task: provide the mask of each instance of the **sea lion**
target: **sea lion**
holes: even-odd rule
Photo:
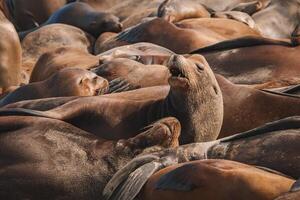
[[[41,55],[37,61],[34,67],[30,77],[30,83],[44,80],[48,78],[53,74],[58,71],[65,68],[76,68],[89,69],[99,65],[99,57],[93,55],[87,52],[80,49],[69,47],[62,47],[56,49],[52,51],[49,51]]]
[[[108,89],[108,82],[106,79],[102,78],[91,72],[86,70],[73,68],[65,69],[59,71],[44,81],[28,84],[20,87],[6,96],[0,100],[0,106],[3,106],[12,103],[24,100],[36,99],[53,97],[66,96],[88,96],[101,95],[105,93]]]
[[[195,53],[199,53],[205,57],[215,73],[221,74],[234,83],[240,84],[255,85],[272,82],[286,81],[286,85],[282,85],[281,87],[287,86],[290,84],[297,84],[297,80],[299,76],[299,68],[300,64],[296,56],[300,50],[300,46],[293,47],[288,43],[280,41],[255,38],[251,38],[241,38],[221,43],[192,52]],[[278,87],[278,84],[269,84],[272,86]]]
[[[197,141],[209,141],[215,139],[218,135],[221,127],[223,115],[223,104],[221,92],[214,75],[203,57],[198,55],[192,56],[185,58],[180,55],[173,55],[169,60],[168,67],[172,75],[169,79],[170,86],[160,87],[152,87],[116,94],[93,97],[83,97],[76,99],[50,110],[41,112],[41,111],[11,108],[3,108],[0,113],[3,115],[13,114],[24,115],[34,115],[64,120],[82,129],[95,134],[99,132],[109,134],[101,136],[108,139],[127,138],[131,137],[131,133],[143,127],[147,124],[165,116],[174,116],[180,121],[182,128],[182,134],[180,138],[181,144]],[[158,95],[153,97],[153,92]]]
[[[196,199],[200,197],[204,199],[219,200],[251,200],[255,199],[266,200],[272,200],[276,197],[288,191],[291,186],[295,181],[293,179],[258,168],[237,162],[226,160],[215,160],[205,160],[190,162],[173,166],[171,166],[159,171],[151,176],[138,197],[142,200],[152,200],[156,199],[173,200],[181,199],[192,200]]]
[[[298,167],[299,165],[298,153],[300,138],[299,130],[300,126],[300,116],[292,117],[273,122],[246,132],[218,140],[209,142],[189,144],[156,152],[147,151],[146,155],[159,156],[161,161],[150,161],[138,167],[135,172],[130,173],[126,173],[128,170],[124,167],[114,175],[103,191],[104,199],[112,199],[109,197],[122,197],[126,199],[133,199],[142,189],[141,185],[145,184],[149,177],[161,169],[152,165],[159,166],[164,165],[165,161],[175,164],[197,160],[218,159],[234,160],[239,162],[257,166],[263,170],[282,175],[286,174],[292,178],[299,177],[300,171]],[[172,184],[172,188],[190,188],[188,183],[182,184]],[[118,177],[118,174],[126,174],[122,177]],[[111,188],[111,181],[116,185]],[[192,171],[195,175],[195,170]],[[175,180],[170,183],[174,183]],[[137,182],[140,184],[135,184]]]
[[[284,194],[274,200],[296,200],[300,198],[300,189],[299,187],[300,183],[300,179],[298,179],[293,185],[288,193]]]
[[[253,18],[258,28],[264,37],[274,38],[275,39],[290,38],[293,32],[299,23],[299,19],[300,4],[298,1],[290,0],[283,1],[279,0],[271,0],[267,7],[260,11],[252,15],[252,19]]]
[[[69,2],[73,1],[75,0],[41,0],[37,1],[33,0],[3,0],[5,3],[7,7],[13,23],[14,23],[15,27],[17,27],[18,31],[22,31],[30,29],[35,27],[38,26],[44,22],[57,10]]]
[[[92,69],[93,72],[109,81],[119,78],[126,80],[129,84],[135,88],[143,88],[148,87],[168,84],[168,80],[171,75],[169,72],[168,68],[162,65],[145,65],[136,61],[124,58],[116,58],[103,64],[96,68]]]
[[[222,128],[219,137],[220,138],[235,134],[241,132],[249,130],[262,125],[268,122],[278,120],[283,118],[292,116],[296,115],[300,115],[300,98],[292,95],[274,92],[266,91],[250,88],[246,86],[233,84],[220,75],[216,75],[219,84],[221,89],[224,103],[224,115]]]
[[[80,49],[86,52],[92,52],[93,50],[94,38],[88,34],[81,30],[75,27],[69,25],[59,24],[53,24],[42,27],[38,30],[31,33],[26,36],[22,42],[23,53],[22,70],[30,77],[31,72],[34,66],[41,55],[47,52],[51,51],[60,47],[71,47],[75,48]]]
[[[122,32],[117,35],[103,41],[100,45],[99,51],[102,52],[106,51],[115,47],[141,42],[150,42],[167,48],[176,53],[184,54],[189,53],[196,49],[220,42],[226,40],[248,35],[254,35],[258,36],[260,34],[243,23],[234,20],[226,19],[210,18],[188,19],[175,24],[170,23],[160,18],[157,18],[143,23],[128,29]]]
[[[98,55],[100,57],[101,62],[104,62],[109,61],[115,58],[126,58],[140,62],[147,65],[154,64],[164,65],[168,63],[167,62],[170,56],[174,54],[175,53],[166,48],[150,43],[143,42],[139,43],[134,44],[117,47],[110,50],[104,52]],[[98,54],[101,47],[97,45],[101,43],[98,39],[101,37],[99,37],[95,43],[95,48],[93,53]]]
[[[213,11],[209,9],[202,4],[196,1],[192,0],[185,1],[183,5],[180,0],[165,0],[159,7],[157,12],[157,16],[166,20],[169,22],[174,23],[185,19],[194,18],[207,18],[211,16],[211,13],[209,13]]]
[[[40,26],[36,28],[19,33],[21,41],[26,35],[35,30],[43,26],[56,23],[59,23],[71,25],[81,29],[86,32],[92,35],[96,38],[103,32],[120,32],[122,29],[122,25],[117,17],[109,13],[97,11],[87,4],[79,2],[75,2],[66,5],[61,8],[51,15],[47,21]]]
[[[129,163],[129,167],[134,167],[130,162],[135,156],[147,149],[156,148],[160,149],[177,146],[180,132],[180,123],[174,118],[166,118],[159,121],[134,134],[136,136],[127,140],[119,140],[113,141],[104,139],[79,129],[67,123],[58,120],[35,117],[25,117],[11,116],[9,117],[0,117],[0,147],[1,151],[0,198],[9,200],[26,198],[33,199],[87,199],[91,200],[98,199],[105,185],[116,172],[124,166]],[[152,161],[158,157],[146,156],[139,159],[137,164],[142,164],[147,161]]]
[[[0,32],[1,36],[0,43],[0,94],[6,90],[7,90],[12,86],[18,86],[21,81],[21,68],[22,50],[20,42],[14,27],[8,20],[0,10]]]

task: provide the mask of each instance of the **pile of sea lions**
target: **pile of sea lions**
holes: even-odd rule
[[[43,0],[0,0],[0,107],[0,199],[15,200],[23,199],[36,200],[94,200],[158,200],[300,200],[300,56],[300,0]]]

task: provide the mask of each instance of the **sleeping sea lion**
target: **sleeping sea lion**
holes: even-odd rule
[[[91,72],[86,70],[74,68],[70,68],[61,70],[54,74],[46,80],[25,85],[20,87],[6,96],[0,100],[0,106],[3,106],[12,103],[24,100],[37,99],[53,97],[74,96],[88,96],[101,95],[105,93],[108,89],[108,82],[106,79],[102,78]]]
[[[18,86],[21,82],[21,66],[22,52],[21,45],[14,27],[8,20],[0,10],[0,32],[1,36],[0,43],[0,95],[7,90],[12,86]]]
[[[83,97],[72,100],[57,107],[46,111],[29,110],[17,108],[2,108],[0,114],[3,115],[15,114],[20,115],[34,115],[63,120],[72,124],[82,129],[95,134],[102,133],[108,133],[103,138],[109,139],[128,138],[132,136],[131,133],[158,119],[167,116],[174,116],[180,121],[182,128],[182,134],[180,138],[181,144],[197,141],[209,141],[217,138],[221,127],[223,115],[223,104],[221,92],[214,75],[203,57],[198,55],[185,58],[180,55],[173,55],[170,59],[168,65],[169,70],[172,76],[169,79],[170,86],[160,87],[152,87],[116,94],[107,95],[95,97]],[[52,104],[55,104],[55,99]],[[152,95],[156,93],[155,97]]]
[[[294,180],[283,175],[278,174],[248,165],[228,160],[201,160],[168,167],[152,175],[138,196],[139,199],[144,200],[153,200],[157,199],[172,200],[179,200],[183,199],[188,200],[194,200],[200,197],[200,198],[210,200],[251,200],[255,199],[264,200],[272,200],[276,197],[288,191],[291,186],[295,181]]]
[[[29,79],[32,70],[37,61],[41,55],[45,53],[56,49],[60,47],[71,47],[83,50],[85,52],[92,52],[93,50],[94,38],[88,34],[81,30],[73,26],[62,24],[52,24],[43,27],[27,35],[22,42],[23,54],[22,66],[22,70],[27,74]]]
[[[142,23],[134,27],[129,28],[115,36],[113,36],[103,41],[100,45],[99,52],[104,52],[115,47],[142,42],[150,42],[167,48],[176,53],[182,54],[191,52],[202,47],[208,46],[222,41],[249,35],[258,36],[260,34],[245,24],[235,20],[212,18],[204,18],[184,20],[175,24],[167,22],[167,21],[160,18],[155,18],[155,19]]]
[[[127,140],[117,140],[115,141],[102,139],[100,135],[96,136],[75,127],[67,123],[58,120],[36,117],[26,117],[11,116],[7,117],[0,117],[0,157],[1,162],[0,185],[0,198],[8,200],[21,199],[43,199],[47,200],[60,199],[85,199],[94,200],[98,199],[107,183],[116,172],[128,163],[130,167],[135,167],[129,162],[137,155],[147,149],[156,148],[160,149],[177,146],[180,132],[180,123],[174,118],[166,118],[154,123],[140,131],[134,133],[134,137]],[[138,159],[139,165],[157,159],[157,157],[150,156],[146,156]]]
[[[87,4],[79,2],[75,2],[66,5],[61,8],[51,15],[47,21],[40,26],[36,28],[19,33],[21,41],[26,35],[35,30],[43,26],[51,24],[58,23],[66,24],[74,26],[92,35],[96,38],[103,32],[120,32],[122,29],[122,25],[117,17],[109,13],[101,12],[97,11]]]

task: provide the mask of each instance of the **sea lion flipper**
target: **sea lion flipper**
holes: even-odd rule
[[[116,173],[115,174],[107,184],[104,189],[102,194],[104,200],[112,199],[112,195],[113,195],[120,184],[126,180],[129,174],[141,166],[142,166],[145,164],[159,159],[159,157],[151,155],[147,155],[143,156],[140,156],[136,158],[135,158],[127,164],[120,170]]]
[[[47,113],[43,111],[31,110],[32,109],[18,108],[2,108],[4,109],[0,109],[0,116],[10,116],[14,115],[19,116],[35,116],[48,118],[55,119],[59,119],[59,116],[54,116],[54,113]]]
[[[115,79],[109,82],[109,89],[108,93],[115,93],[127,91],[132,90],[138,88],[132,85],[127,81],[126,80],[121,78],[116,78],[118,79]]]
[[[300,116],[292,116],[294,117],[289,117],[276,121],[268,123],[267,123],[264,125],[245,132],[233,135],[228,137],[222,138],[218,141],[223,142],[228,142],[245,138],[252,137],[262,134],[270,132],[283,130],[292,129],[299,129],[300,127]]]
[[[155,184],[155,189],[158,190],[166,190],[185,191],[190,191],[196,188],[197,187],[195,183],[193,181],[193,174],[191,174],[195,169],[194,165],[190,164],[187,164],[175,169],[168,173],[161,176],[156,185]]]
[[[300,190],[300,177],[292,186],[290,190],[291,192],[295,192]]]
[[[234,7],[230,9],[233,11],[238,11],[246,13],[250,15],[251,15],[258,11],[262,8],[262,3],[258,1],[250,1],[252,2],[240,3],[238,4]]]
[[[163,167],[163,165],[159,162],[154,162],[156,161],[149,163],[142,166],[129,175],[128,179],[118,188],[114,194],[111,199],[117,200],[121,200],[125,199],[128,200],[133,200],[138,194],[144,185],[150,177],[152,175],[157,171]]]
[[[217,12],[212,15],[213,17],[218,18],[226,18],[235,20],[243,23],[247,25],[251,28],[254,29],[256,28],[256,24],[252,17],[246,13],[238,11],[228,11],[224,12]]]

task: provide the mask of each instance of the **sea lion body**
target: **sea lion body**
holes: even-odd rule
[[[181,199],[192,200],[202,196],[203,199],[224,200],[237,200],[241,199],[246,200],[258,199],[263,200],[272,200],[279,195],[287,191],[295,181],[292,179],[262,170],[255,167],[236,162],[225,160],[202,160],[171,166],[159,171],[150,177],[147,183],[144,187],[139,196],[142,200],[150,200],[159,199],[172,200]],[[219,190],[216,192],[216,187]]]
[[[117,35],[106,40],[100,45],[101,47],[100,52],[103,52],[113,48],[119,46],[141,42],[150,42],[167,48],[176,53],[184,54],[185,53],[189,53],[196,49],[214,44],[224,40],[231,39],[247,35],[259,35],[258,33],[243,23],[227,19],[221,19],[205,18],[184,20],[176,24],[170,23],[160,18],[157,18],[138,25],[122,32]],[[228,24],[225,29],[224,24]],[[165,34],[161,34],[162,31]]]
[[[183,133],[180,142],[185,143],[193,141],[208,141],[216,138],[220,130],[223,114],[223,109],[222,96],[220,90],[212,72],[202,56],[192,56],[186,59],[182,56],[175,55],[170,58],[168,66],[172,76],[168,79],[171,87],[163,88],[147,88],[143,90],[150,94],[156,91],[161,96],[153,97],[146,99],[144,93],[136,90],[127,95],[127,92],[114,95],[106,95],[99,97],[84,97],[76,99],[50,110],[44,112],[28,111],[30,114],[59,119],[66,121],[92,133],[97,134],[97,132],[108,133],[105,138],[115,139],[120,137],[127,138],[132,135],[129,134],[138,130],[148,123],[156,120],[165,116],[173,116],[177,117],[182,126]],[[206,118],[215,119],[207,121]],[[182,106],[178,107],[179,103]]]
[[[21,81],[21,70],[22,50],[21,45],[14,27],[8,20],[0,10],[0,32],[1,36],[0,45],[0,94],[12,86],[18,86]]]
[[[299,61],[296,56],[299,50],[299,47],[293,47],[285,45],[273,44],[267,44],[248,46],[248,43],[242,44],[241,46],[233,47],[237,45],[244,39],[237,39],[229,42],[229,44],[234,44],[231,49],[220,48],[213,51],[203,49],[201,53],[209,62],[214,72],[222,75],[234,83],[240,84],[255,85],[263,89],[263,88],[282,87],[297,84],[299,81]]]
[[[67,68],[76,68],[89,69],[99,65],[99,58],[87,52],[80,49],[68,47],[62,47],[45,53],[40,56],[35,65],[31,74],[29,82],[35,82],[44,80],[48,78],[53,74],[62,69]]]
[[[65,69],[58,72],[44,81],[34,83],[22,86],[9,94],[0,100],[0,106],[2,106],[19,101],[25,100],[47,98],[51,97],[76,96],[91,96],[104,94],[108,89],[108,81],[100,77],[93,73],[86,70],[79,69],[73,68]]]
[[[0,181],[1,187],[0,198],[9,200],[26,198],[33,199],[99,199],[103,189],[114,173],[124,166],[145,149],[155,146],[161,148],[174,147],[178,145],[178,137],[180,133],[180,125],[176,119],[172,118],[163,119],[145,128],[143,132],[137,132],[135,137],[125,140],[119,140],[115,141],[103,139],[92,134],[79,129],[67,123],[58,120],[35,117],[21,117],[11,116],[9,117],[0,117],[1,136],[1,159],[2,167],[0,177]],[[152,161],[155,157],[144,158]]]

